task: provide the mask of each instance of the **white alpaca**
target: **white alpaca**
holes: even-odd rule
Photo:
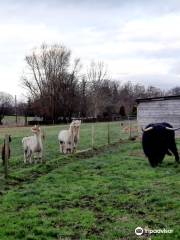
[[[81,120],[74,120],[70,125],[70,126],[68,130],[64,130],[60,131],[58,137],[60,149],[60,152],[65,153],[63,154],[72,153],[76,151],[76,149],[77,145],[79,141],[79,134],[80,130]]]
[[[32,163],[32,157],[36,152],[37,156],[41,161],[42,163],[43,147],[42,140],[41,131],[40,127],[39,127],[35,125],[32,129],[31,129],[34,134],[33,136],[25,137],[22,140],[23,147],[24,151],[24,163],[28,163],[26,162]]]

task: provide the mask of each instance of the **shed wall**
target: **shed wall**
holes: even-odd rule
[[[145,102],[141,102],[138,104],[137,113],[137,118],[139,127],[143,127],[143,128],[150,123],[165,122],[167,122],[173,125],[173,127],[180,127],[180,99],[170,99],[172,100],[154,101]],[[180,132],[178,132],[178,134],[179,136]]]

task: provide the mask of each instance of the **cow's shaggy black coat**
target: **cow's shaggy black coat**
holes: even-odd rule
[[[179,157],[175,141],[175,131],[166,129],[166,127],[173,128],[169,123],[164,122],[162,123],[156,123],[147,125],[145,129],[149,128],[150,127],[154,127],[150,130],[146,131],[143,132],[142,140],[142,144],[144,152],[148,159],[152,167],[156,167],[160,162],[161,164],[166,154],[170,155],[174,154],[175,158],[176,161],[179,162]]]

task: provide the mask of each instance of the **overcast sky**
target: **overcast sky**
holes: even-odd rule
[[[34,47],[38,47],[44,42],[49,44],[58,43],[62,43],[66,46],[71,49],[74,57],[80,57],[84,68],[93,60],[105,62],[113,79],[136,82],[147,85],[152,85],[166,89],[176,86],[180,86],[180,0],[174,0],[96,0],[69,0],[63,1],[59,0],[33,0],[29,1],[23,0],[0,1],[0,91],[5,91],[15,95],[21,96],[23,90],[20,85],[20,80],[25,64],[25,55],[31,53]]]

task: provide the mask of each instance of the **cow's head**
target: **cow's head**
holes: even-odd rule
[[[179,128],[168,127],[166,126],[162,126],[163,128],[167,130],[174,131],[178,130]],[[154,129],[154,126],[151,126],[144,129],[142,128],[141,127],[142,131],[143,132],[147,132]]]

